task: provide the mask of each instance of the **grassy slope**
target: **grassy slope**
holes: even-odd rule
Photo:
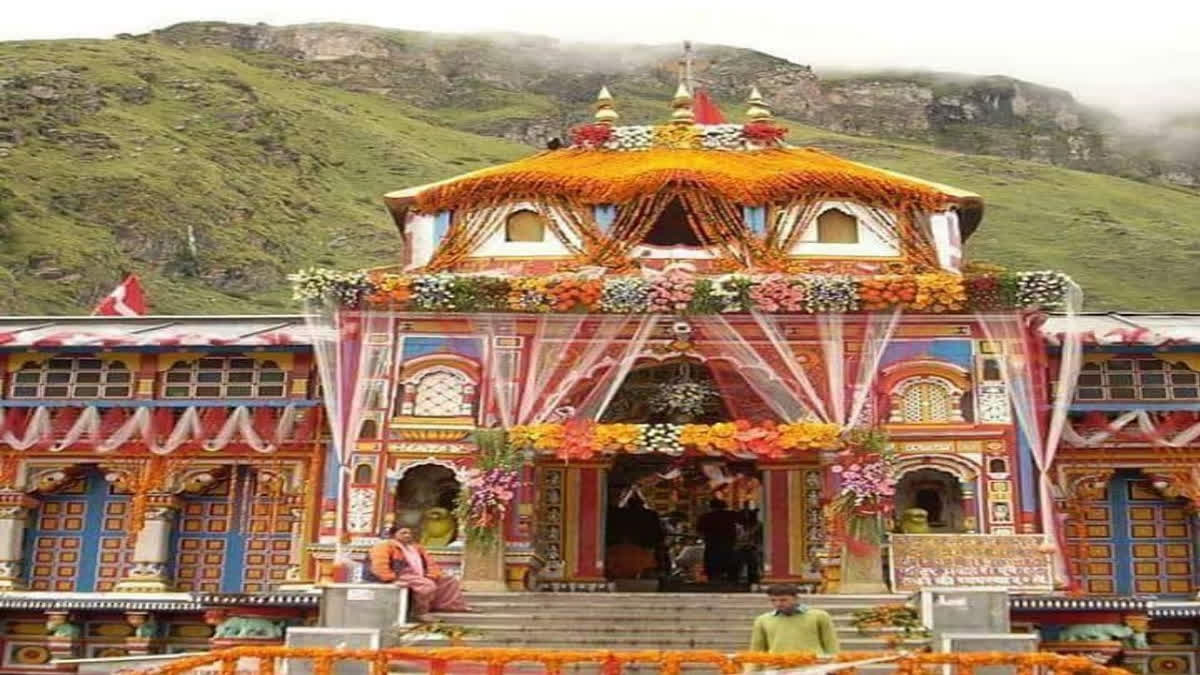
[[[557,104],[547,97],[497,97],[494,104],[447,110],[418,110],[378,97],[291,79],[222,50],[173,49],[150,42],[73,42],[0,44],[0,72],[37,73],[68,65],[105,87],[146,85],[137,72],[153,71],[152,101],[137,105],[106,94],[107,105],[69,129],[107,133],[120,147],[97,158],[82,158],[76,147],[32,138],[0,161],[0,184],[17,194],[11,235],[1,241],[0,310],[27,313],[80,311],[115,283],[123,266],[145,274],[157,312],[289,311],[284,274],[312,263],[346,267],[387,262],[400,244],[378,198],[383,192],[515,158],[533,149],[447,128],[485,129],[497,118],[534,118]],[[1084,285],[1091,307],[1154,310],[1200,308],[1200,283],[1189,267],[1200,243],[1200,198],[1195,193],[995,157],[961,155],[921,146],[850,137],[794,124],[791,142],[819,146],[858,160],[978,191],[989,203],[983,224],[969,245],[969,255],[1015,268],[1061,268]],[[653,92],[629,92],[618,103],[625,122],[665,120],[666,104],[650,100]],[[38,279],[35,269],[48,264],[83,276],[77,280]],[[199,241],[195,260],[186,247],[188,223]],[[238,131],[236,119],[251,119],[252,127]]]
[[[79,312],[116,283],[123,268],[143,273],[156,312],[275,311],[292,309],[284,276],[298,267],[315,263],[348,267],[388,261],[400,243],[379,199],[385,191],[515,158],[528,151],[523,146],[433,126],[407,117],[402,109],[378,97],[285,79],[216,50],[184,50],[126,41],[9,43],[0,47],[0,73],[36,74],[68,66],[90,83],[110,89],[147,85],[137,73],[150,73],[153,98],[147,103],[128,103],[108,93],[99,112],[81,114],[79,125],[58,125],[70,133],[97,132],[108,135],[119,147],[86,157],[77,144],[49,141],[32,134],[0,162],[0,184],[15,195],[9,235],[0,245],[0,309],[16,313]],[[35,272],[48,266],[62,271],[67,279],[40,279]],[[188,224],[198,241],[195,258],[187,250]]]
[[[1083,287],[1088,308],[1154,311],[1200,309],[1200,276],[1193,271],[1200,249],[1200,193],[1005,158],[959,154],[918,146],[848,137],[793,124],[792,143],[821,146],[846,157],[971,190],[983,195],[987,206],[981,227],[968,243],[967,258],[998,263],[1014,269],[1051,268],[1069,272]]]

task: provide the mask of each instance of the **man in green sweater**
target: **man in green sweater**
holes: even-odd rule
[[[757,617],[753,624],[750,650],[775,654],[791,652],[812,652],[820,656],[828,657],[837,654],[839,650],[837,635],[831,617],[826,611],[798,604],[798,589],[789,583],[769,586],[767,593],[774,609]]]

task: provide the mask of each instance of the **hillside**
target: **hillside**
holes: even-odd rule
[[[155,310],[163,313],[291,311],[284,275],[308,264],[350,267],[391,262],[400,242],[380,203],[382,192],[517,158],[536,149],[527,143],[552,135],[588,113],[588,104],[603,78],[593,73],[569,80],[548,72],[524,94],[517,83],[488,80],[472,66],[479,53],[448,51],[442,55],[458,65],[432,78],[426,69],[395,62],[388,82],[347,81],[384,72],[373,59],[392,57],[339,52],[325,41],[318,59],[255,48],[251,35],[232,46],[195,40],[140,39],[0,44],[0,311],[7,313],[84,312],[128,270],[144,275]],[[921,144],[849,136],[795,122],[791,142],[824,147],[845,156],[981,192],[989,202],[983,225],[970,244],[968,255],[1015,267],[1057,267],[1083,283],[1091,308],[1175,309],[1200,307],[1200,281],[1189,271],[1200,242],[1200,197],[1195,192],[1001,157],[962,154]],[[674,76],[666,65],[647,73],[628,63],[625,81],[614,86],[625,121],[662,120]],[[771,82],[785,85],[804,68],[768,63],[758,82],[772,98]],[[390,79],[408,77],[410,97],[398,97]],[[494,42],[478,37],[477,49],[493,54]],[[736,118],[742,107],[725,101],[726,112]],[[348,40],[343,51],[361,49],[362,41]]]

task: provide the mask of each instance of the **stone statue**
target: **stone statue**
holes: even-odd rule
[[[430,548],[439,548],[448,546],[455,539],[456,529],[456,520],[449,510],[441,507],[436,507],[425,510],[421,520],[420,541],[421,545]]]
[[[928,519],[928,512],[924,509],[915,507],[904,510],[901,517],[900,528],[901,532],[905,534],[929,534],[931,531]]]
[[[135,636],[139,638],[144,638],[149,639],[157,637],[159,627],[156,621],[152,618],[148,618],[147,620],[135,627]]]
[[[67,622],[57,623],[52,623],[48,624],[49,635],[54,638],[71,639],[78,639],[81,635],[81,630],[79,626],[75,624]]]
[[[1060,632],[1057,640],[1063,642],[1081,642],[1122,641],[1126,646],[1138,649],[1147,649],[1146,633],[1135,632],[1128,626],[1117,624],[1074,624],[1064,627]]]
[[[264,618],[252,617],[235,617],[226,618],[215,630],[214,637],[219,638],[245,638],[278,639],[283,637],[283,630],[279,623]]]

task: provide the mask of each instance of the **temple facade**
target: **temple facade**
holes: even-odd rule
[[[962,246],[983,220],[983,199],[973,193],[787,145],[762,96],[751,95],[744,123],[728,124],[681,86],[662,126],[619,126],[615,99],[602,91],[593,123],[576,128],[570,146],[384,197],[406,243],[397,266],[363,272],[308,270],[294,277],[305,315],[270,317],[13,318],[0,320],[0,648],[0,673],[47,672],[54,658],[131,655],[278,640],[287,626],[313,622],[319,584],[356,578],[362,554],[391,525],[411,526],[438,561],[480,588],[561,592],[751,591],[768,582],[793,582],[819,593],[902,593],[929,585],[1008,586],[1018,595],[1013,618],[1063,651],[1116,651],[1148,673],[1197,673],[1199,455],[1191,445],[1200,435],[1200,321],[1190,318],[1079,314],[1074,285],[1063,274],[974,268],[963,261]],[[1076,639],[1071,625],[1126,627],[1127,644]]]

